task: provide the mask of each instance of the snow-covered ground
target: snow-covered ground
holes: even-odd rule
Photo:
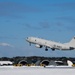
[[[47,68],[41,67],[16,67],[12,66],[8,67],[4,66],[5,67],[1,66],[0,67],[0,75],[75,75],[75,68],[70,67],[72,68],[68,67],[70,68],[66,67],[68,68],[64,67],[65,68],[61,67],[55,67],[57,68],[53,67],[49,67]]]

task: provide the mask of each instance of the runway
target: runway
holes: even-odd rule
[[[12,66],[8,67],[2,67],[1,65],[0,70],[0,75],[75,75],[75,68],[67,68],[69,67],[65,68],[61,68],[63,67],[57,68],[59,67],[54,68],[56,67],[52,68],[53,67],[49,68],[51,67],[46,68],[42,67],[16,67]]]

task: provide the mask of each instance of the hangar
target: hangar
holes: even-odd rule
[[[28,64],[26,60],[21,60],[21,62],[20,60],[18,64],[27,65]]]

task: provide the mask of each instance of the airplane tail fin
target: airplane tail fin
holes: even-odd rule
[[[68,43],[75,46],[75,37],[73,37],[71,41]]]
[[[67,43],[64,43],[70,46],[75,48],[75,37],[73,37],[71,41]]]
[[[73,65],[73,63],[69,60],[67,60],[67,62],[68,66],[72,67]]]

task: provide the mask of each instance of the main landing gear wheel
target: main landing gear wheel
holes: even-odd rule
[[[46,46],[45,51],[48,51],[47,47]]]
[[[52,50],[53,51],[55,51],[54,47]]]

